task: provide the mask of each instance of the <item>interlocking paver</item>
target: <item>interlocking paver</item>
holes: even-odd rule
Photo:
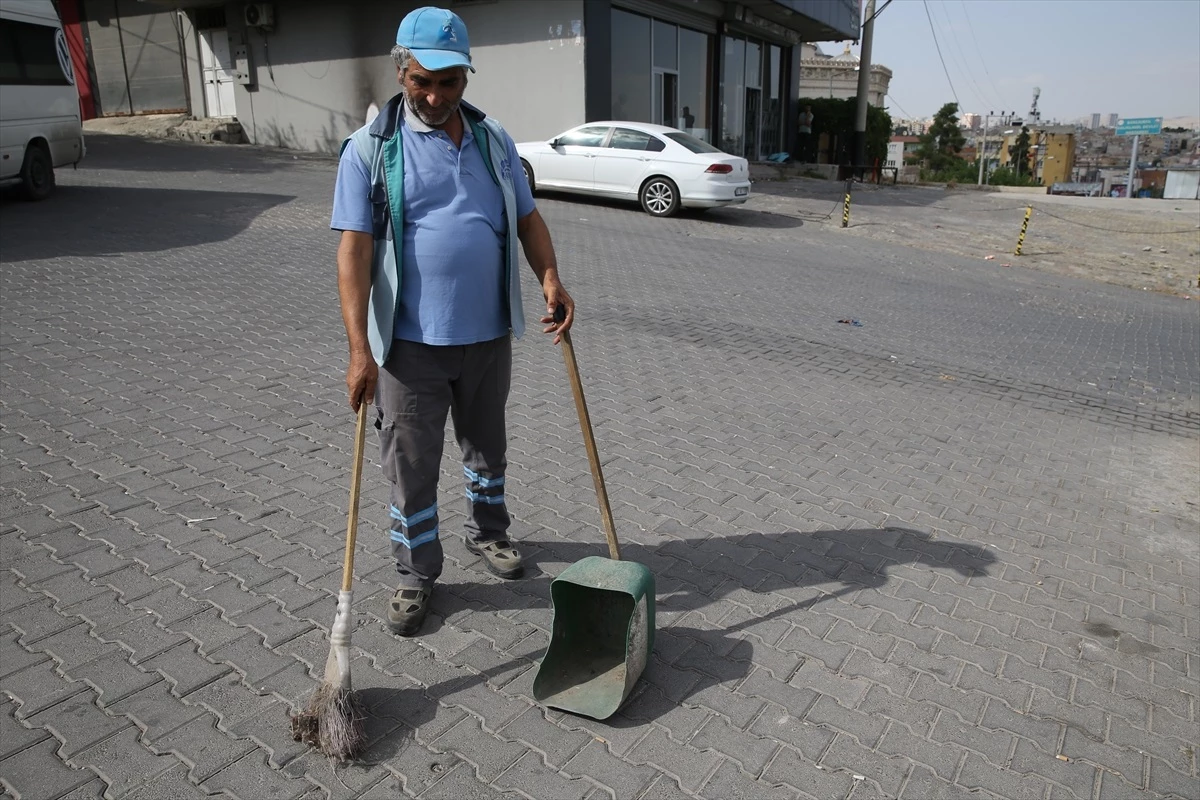
[[[188,769],[185,764],[179,765],[154,777],[150,780],[123,796],[129,800],[200,800],[211,796],[205,789],[190,782],[188,778]]]
[[[140,740],[141,732],[136,726],[128,725],[112,736],[104,739],[70,757],[71,766],[91,768],[107,783],[112,796],[123,797],[131,790],[178,766],[180,762],[174,755],[156,755]]]
[[[94,773],[69,767],[57,756],[58,740],[51,738],[25,748],[0,762],[0,783],[21,800],[56,800],[74,790],[90,783],[95,777]]]
[[[394,583],[381,518],[389,490],[368,447],[358,565],[355,682],[370,700],[371,762],[339,773],[290,738],[285,714],[320,677],[340,574],[352,427],[343,406],[341,322],[328,276],[337,239],[326,231],[332,161],[251,148],[211,148],[97,136],[79,170],[62,174],[54,213],[0,196],[6,218],[4,315],[0,315],[1,513],[0,670],[6,695],[4,781],[19,754],[57,775],[80,776],[66,797],[121,796],[363,796],[698,797],[910,798],[1181,797],[1197,795],[1195,735],[1200,657],[1198,514],[1177,499],[1194,490],[1200,429],[1198,323],[1188,302],[911,250],[811,224],[743,209],[658,221],[621,206],[539,197],[581,311],[576,343],[626,558],[649,565],[659,581],[659,647],[627,707],[605,724],[541,709],[532,701],[533,668],[549,640],[549,579],[578,558],[604,552],[588,469],[557,351],[532,335],[516,346],[509,414],[513,534],[539,568],[522,582],[498,583],[457,542],[462,505],[446,500],[447,563],[425,636],[400,642],[382,627],[382,604]],[[451,436],[442,488],[461,485]],[[172,236],[123,223],[152,212]],[[253,193],[226,180],[237,169],[255,175]],[[851,330],[834,322],[847,313],[867,323]]]
[[[13,713],[15,709],[12,703],[6,701],[0,708],[0,761],[13,755],[48,737],[49,733],[42,728],[23,725],[14,718]]]

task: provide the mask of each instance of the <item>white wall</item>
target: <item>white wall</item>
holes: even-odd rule
[[[242,27],[242,3],[226,5],[231,50],[242,42],[250,47],[256,84],[236,87],[237,116],[251,143],[335,153],[347,135],[363,124],[369,103],[381,105],[399,91],[395,69],[388,57],[400,21],[409,10],[424,3],[360,0],[352,5],[315,0],[275,3],[276,27],[267,33]],[[500,121],[516,139],[546,138],[584,121],[583,0],[502,0],[456,9],[468,26],[476,72],[470,76],[466,99]],[[203,115],[203,98],[193,97],[193,114]],[[579,36],[571,35],[577,21]]]
[[[472,45],[472,56],[477,72],[471,75],[466,98],[499,121],[517,141],[547,139],[585,121],[583,0],[502,0],[498,3],[467,6],[457,9],[467,25]],[[581,32],[572,36],[573,25]]]
[[[898,167],[903,165],[903,156],[904,142],[888,142],[886,165],[892,167]]]

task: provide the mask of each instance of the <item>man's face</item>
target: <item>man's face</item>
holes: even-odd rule
[[[398,74],[409,107],[427,126],[438,127],[444,125],[458,110],[467,82],[465,68],[454,67],[436,71],[428,71],[413,58],[406,70]]]

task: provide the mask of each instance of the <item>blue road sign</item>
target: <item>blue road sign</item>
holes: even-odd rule
[[[1156,135],[1161,133],[1163,117],[1157,117],[1152,118],[1136,118],[1120,119],[1116,131],[1116,135]]]

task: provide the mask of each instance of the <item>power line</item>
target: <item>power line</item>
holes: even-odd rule
[[[949,85],[956,102],[961,109],[961,104],[959,101],[943,57],[934,27],[928,4],[928,0],[923,0],[924,6],[935,44],[936,49]]]
[[[962,66],[962,73],[966,74],[971,85],[976,93],[977,101],[982,105],[987,105],[989,102],[975,78],[970,63],[963,50],[954,29],[954,24],[949,14],[947,5],[943,3],[941,7],[947,26],[946,30],[954,49],[950,51],[953,59]],[[954,56],[957,50],[957,57]]]
[[[894,0],[886,0],[881,7],[879,7],[873,15],[869,18],[863,21],[864,27],[868,21],[869,22],[877,17]]]
[[[899,111],[904,114],[906,119],[914,119],[890,94],[885,94],[886,98],[894,102]]]
[[[1005,108],[1009,107],[1003,98],[990,74],[986,61],[983,56],[983,51],[980,47],[974,32],[965,1],[966,0],[960,0],[972,39],[980,56],[980,60],[995,97],[1000,101],[1000,107]]]

